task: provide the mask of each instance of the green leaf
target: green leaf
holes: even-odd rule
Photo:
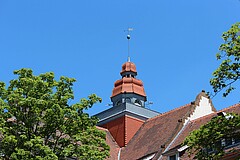
[[[19,77],[10,81],[10,83],[6,89],[6,84],[0,81],[0,132],[2,136],[0,143],[1,148],[0,153],[4,155],[4,159],[34,159],[44,160],[65,159],[68,157],[74,157],[80,159],[105,159],[109,154],[109,148],[105,141],[105,133],[99,130],[95,127],[98,121],[97,117],[91,117],[86,113],[82,112],[86,109],[90,108],[96,103],[101,102],[101,98],[94,94],[90,95],[86,98],[81,99],[80,102],[70,105],[69,100],[74,98],[73,84],[76,80],[72,78],[64,77],[60,77],[60,80],[55,80],[53,72],[44,73],[38,76],[33,75],[33,70],[24,68],[13,72]]]

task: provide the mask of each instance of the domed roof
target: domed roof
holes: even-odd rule
[[[131,77],[124,77],[121,79],[116,81],[114,85],[114,88],[112,92],[112,96],[110,97],[113,97],[119,94],[124,93],[133,93],[143,96],[147,97],[146,96],[146,94],[144,90],[143,83],[142,81]]]
[[[110,97],[113,97],[119,94],[126,93],[133,93],[146,97],[146,94],[144,90],[143,83],[141,80],[135,78],[135,77],[137,74],[136,67],[134,63],[130,62],[127,62],[122,65],[122,71],[120,72],[122,76],[122,79],[118,80],[114,83],[114,87],[112,92],[112,96]]]
[[[132,62],[127,62],[123,64],[122,67],[122,71],[120,72],[122,76],[122,73],[127,72],[132,72],[137,73],[135,64]]]

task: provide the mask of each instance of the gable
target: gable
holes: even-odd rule
[[[210,121],[213,117],[217,116],[219,113],[224,112],[229,113],[233,113],[240,114],[240,103],[235,105],[234,105],[230,107],[224,109],[217,112],[212,113],[202,117],[198,118],[194,120],[190,121],[189,122],[186,126],[183,131],[175,140],[170,147],[168,151],[175,150],[173,149],[178,148],[182,147],[181,145],[184,141],[187,136],[194,130],[198,129],[203,125]],[[184,153],[183,157],[188,157],[188,153]]]
[[[183,106],[157,116],[146,121],[130,141],[126,147],[122,149],[121,159],[127,160],[144,158],[154,154],[154,157],[158,157],[164,152],[172,148],[172,146],[176,147],[175,142],[184,134],[182,134],[186,129],[191,121],[198,119],[207,115],[212,114],[216,111],[207,95],[206,95],[204,91],[197,95],[195,101],[190,104]]]
[[[186,124],[189,119],[191,121],[199,118],[210,114],[216,112],[216,110],[213,105],[211,101],[207,95],[206,96],[205,91],[202,91],[201,93],[197,95],[195,102],[194,102],[196,106],[193,112],[189,117],[185,122]]]

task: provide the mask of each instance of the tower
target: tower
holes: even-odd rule
[[[114,85],[114,88],[112,92],[111,101],[113,102],[113,106],[118,106],[122,104],[123,103],[133,104],[140,107],[145,107],[145,103],[147,99],[146,96],[143,85],[143,82],[140,80],[136,79],[137,73],[135,64],[131,62],[127,62],[122,65],[122,70],[120,73],[120,74],[122,77],[122,79],[116,81]]]
[[[123,77],[114,83],[114,87],[112,92],[111,99],[113,106],[110,108],[102,112],[95,115],[100,119],[98,125],[107,129],[108,129],[120,147],[125,147],[131,139],[144,122],[149,118],[154,117],[160,113],[145,108],[145,104],[147,97],[145,93],[142,81],[136,78],[137,72],[135,64],[129,61],[122,65],[122,69],[120,75]]]

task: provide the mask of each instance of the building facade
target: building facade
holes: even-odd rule
[[[122,65],[122,69],[120,73],[121,78],[115,82],[111,97],[113,105],[112,107],[96,115],[100,120],[98,124],[99,128],[103,130],[107,133],[107,142],[110,147],[110,157],[107,159],[120,160],[184,160],[193,159],[194,155],[189,157],[188,153],[186,152],[187,146],[181,146],[186,136],[192,131],[199,128],[201,125],[205,124],[214,117],[220,115],[223,113],[235,113],[240,114],[240,104],[234,105],[220,111],[216,110],[207,94],[203,91],[198,94],[195,100],[183,106],[174,109],[165,113],[159,113],[145,108],[145,103],[147,98],[142,81],[136,78],[137,72],[135,64],[131,62],[127,62]],[[240,156],[240,141],[233,141],[233,139],[227,148],[235,148],[236,152],[229,153],[222,159],[235,159]]]

